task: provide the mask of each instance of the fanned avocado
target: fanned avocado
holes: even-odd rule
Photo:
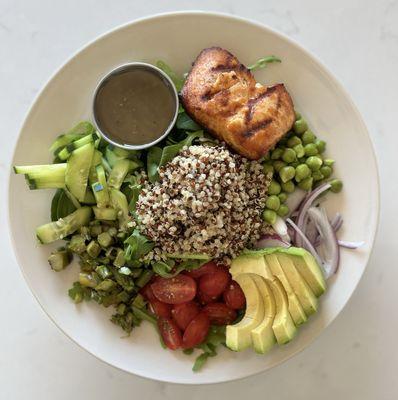
[[[238,351],[244,350],[252,345],[251,332],[264,320],[264,306],[262,298],[251,274],[242,274],[235,277],[236,282],[241,286],[246,298],[246,311],[245,315],[241,321],[234,325],[228,325],[226,329],[226,344],[231,350]]]

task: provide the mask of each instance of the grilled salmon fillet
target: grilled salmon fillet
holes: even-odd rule
[[[182,89],[181,95],[183,104],[187,113],[210,133],[224,141],[240,154],[250,159],[258,159],[265,155],[291,128],[295,120],[295,115],[292,100],[282,83],[267,87],[256,82],[251,72],[234,56],[226,50],[218,47],[212,47],[202,50],[195,61]]]

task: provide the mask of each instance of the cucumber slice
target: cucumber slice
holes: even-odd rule
[[[75,150],[95,141],[97,139],[97,135],[94,133],[89,135],[85,136],[80,139],[73,142],[69,144],[63,149],[58,153],[57,157],[62,160],[67,160],[72,154]]]
[[[48,259],[48,261],[52,269],[53,270],[58,272],[62,270],[69,265],[72,260],[72,255],[69,251],[65,249],[62,249],[52,253],[51,254]]]
[[[93,208],[94,214],[96,219],[100,220],[104,220],[113,221],[117,219],[117,211],[113,208],[101,208],[94,206]]]
[[[100,208],[104,208],[108,206],[110,201],[109,194],[108,190],[102,185],[98,182],[95,182],[92,186],[92,190],[98,207]]]
[[[92,214],[91,207],[81,207],[75,211],[71,214],[54,222],[49,223],[41,226],[36,229],[36,234],[39,241],[43,244],[50,243],[64,238],[69,235],[73,233],[82,226],[87,225],[89,222]]]
[[[130,221],[129,215],[128,204],[126,196],[120,191],[111,187],[110,192],[110,200],[112,207],[116,209],[117,213],[117,217],[120,225],[120,230],[124,230],[128,228],[128,224]]]
[[[67,187],[70,191],[77,199],[78,201],[83,202],[85,197],[87,186],[88,177],[93,156],[94,152],[94,143],[89,143],[73,151],[72,156],[68,159],[67,166],[65,176],[65,182]]]
[[[47,179],[34,178],[32,179],[28,176],[30,175],[25,175],[28,185],[30,190],[43,189],[61,189],[65,187],[65,178],[59,179],[55,178]]]
[[[54,176],[61,177],[65,175],[66,167],[66,163],[60,163],[56,164],[41,165],[21,166],[13,166],[15,174],[22,174],[29,175],[32,179],[37,178],[45,178],[50,176]]]
[[[114,188],[119,190],[128,172],[130,172],[136,165],[136,169],[139,165],[127,159],[121,159],[123,160],[118,160],[115,164],[109,176],[108,181],[109,186]]]
[[[70,143],[77,140],[81,139],[83,136],[82,134],[62,134],[54,141],[50,148],[50,152],[52,152],[55,156],[66,146]]]
[[[100,151],[96,150],[95,149],[94,153],[90,169],[89,176],[89,183],[92,184],[98,180],[96,169],[96,166],[101,164],[102,160],[102,154]]]
[[[126,150],[122,149],[119,150],[124,150],[124,152],[121,152],[121,155],[116,154],[110,147],[109,145],[106,149],[105,153],[105,157],[111,168],[113,168],[118,161],[123,159],[127,158],[128,154],[128,153]],[[116,147],[113,147],[113,149],[116,149]]]

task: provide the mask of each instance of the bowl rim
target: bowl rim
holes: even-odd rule
[[[241,380],[262,374],[282,364],[308,348],[338,317],[351,299],[361,280],[374,250],[375,240],[379,230],[380,212],[380,176],[375,149],[369,131],[361,114],[348,92],[338,79],[320,59],[295,40],[273,28],[259,21],[222,12],[199,10],[179,10],[152,14],[120,24],[95,37],[79,48],[56,69],[44,83],[30,104],[18,131],[18,135],[12,150],[12,161],[9,170],[7,186],[7,213],[8,233],[15,259],[26,284],[42,310],[57,328],[76,345],[100,361],[125,373],[134,375],[151,381],[184,385],[218,384]],[[16,153],[21,137],[21,133],[24,129],[29,116],[35,108],[40,97],[48,88],[55,77],[86,49],[98,41],[129,26],[149,21],[154,21],[175,16],[206,16],[225,19],[247,24],[269,32],[285,41],[305,54],[316,65],[326,73],[333,84],[344,96],[354,112],[355,117],[366,135],[367,144],[370,149],[375,170],[376,181],[374,182],[375,200],[375,214],[374,227],[370,241],[369,251],[364,261],[364,267],[353,289],[338,314],[321,329],[315,333],[305,346],[290,353],[265,370],[244,374],[237,378],[216,379],[198,382],[193,381],[187,382],[175,381],[159,378],[155,378],[131,371],[113,364],[87,349],[67,333],[47,311],[29,281],[20,263],[20,258],[16,250],[16,243],[11,226],[11,181],[13,174],[13,167]]]

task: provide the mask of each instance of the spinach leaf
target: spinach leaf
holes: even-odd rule
[[[186,112],[183,112],[178,115],[176,123],[176,127],[179,129],[189,131],[196,131],[201,129],[201,128],[196,122],[192,120]]]
[[[260,59],[255,63],[247,67],[248,69],[252,71],[254,70],[266,68],[268,64],[276,62],[281,62],[281,58],[280,60],[278,57],[271,55],[272,56],[265,57]]]
[[[160,69],[167,74],[174,84],[178,92],[181,91],[182,88],[184,84],[185,79],[182,77],[177,75],[171,68],[171,67],[164,62],[160,60],[156,62],[156,66]]]
[[[160,147],[154,146],[150,148],[149,148],[147,156],[147,172],[149,181],[152,183],[156,182],[159,178],[158,169],[161,159],[162,155],[162,150]]]
[[[154,243],[146,237],[140,233],[138,229],[135,229],[131,235],[124,241],[125,247],[124,254],[125,260],[129,261],[134,260],[139,260],[143,256],[150,252],[154,248]]]
[[[195,138],[203,137],[203,131],[197,131],[189,134],[188,135],[185,139],[176,144],[164,147],[160,161],[159,166],[160,167],[166,164],[172,160],[179,152],[184,146],[190,146]]]
[[[142,188],[141,185],[131,185],[130,187],[130,191],[131,197],[128,208],[130,213],[135,213],[136,209],[136,204],[138,200],[139,196],[140,193]]]

